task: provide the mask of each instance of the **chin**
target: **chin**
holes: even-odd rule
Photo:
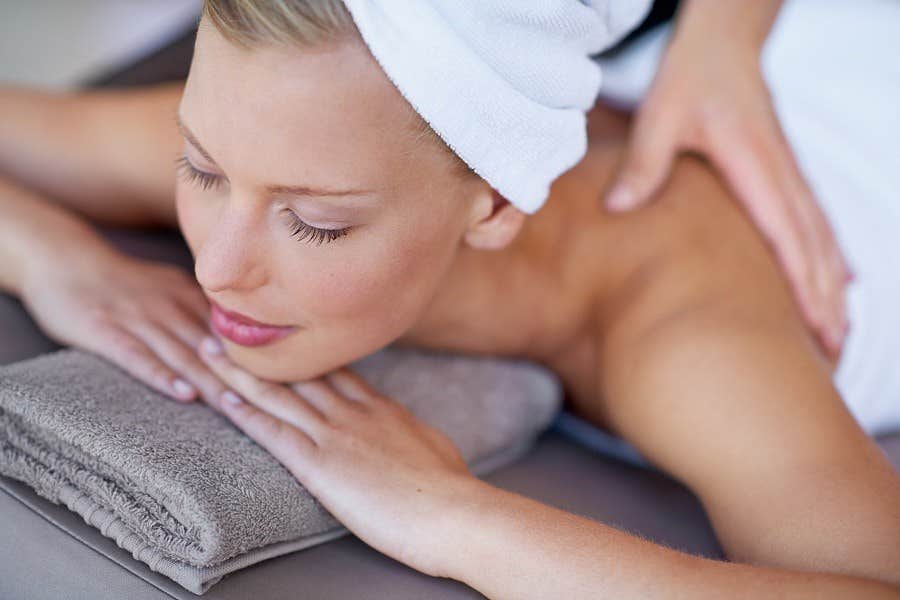
[[[277,383],[291,383],[316,378],[342,366],[323,363],[319,360],[299,360],[295,357],[303,356],[303,353],[291,352],[289,348],[280,348],[277,352],[265,351],[260,347],[247,347],[222,339],[225,351],[230,360],[244,370],[258,378]],[[273,359],[273,354],[277,354],[281,360]],[[274,344],[272,350],[278,345]]]

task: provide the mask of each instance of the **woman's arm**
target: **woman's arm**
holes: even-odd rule
[[[825,550],[815,550],[795,567],[755,566],[711,560],[678,552],[596,522],[494,487],[472,476],[449,437],[417,419],[409,409],[377,393],[359,376],[345,367],[316,379],[285,385],[259,379],[235,364],[212,338],[201,344],[203,361],[234,391],[226,393],[239,400],[235,405],[224,396],[221,405],[226,416],[283,464],[337,518],[368,545],[426,574],[461,580],[491,598],[730,598],[735,597],[900,598],[900,591],[888,583],[836,572],[874,570],[886,579],[898,573],[890,567],[890,544],[897,536],[889,531],[870,539],[875,551],[858,559],[840,554],[850,548],[843,538],[819,539]],[[863,501],[850,509],[872,518],[871,497],[858,492]],[[733,493],[754,497],[752,471],[745,485]],[[774,552],[755,557],[758,562],[780,562],[777,545]],[[776,475],[786,460],[782,457],[767,465]],[[783,543],[791,551],[804,547],[805,539]],[[873,559],[881,562],[861,568],[851,562]],[[831,549],[838,550],[838,560],[820,560]],[[789,495],[805,482],[792,480]],[[754,521],[753,512],[732,517]],[[759,528],[760,540],[767,541],[766,528]],[[716,465],[715,456],[697,458]],[[677,419],[672,419],[675,430],[681,430]],[[742,465],[728,465],[738,473]]]
[[[20,298],[29,275],[37,263],[57,260],[79,260],[71,255],[74,249],[82,248],[85,256],[96,252],[111,254],[115,252],[90,225],[64,208],[47,201],[37,193],[0,176],[0,291]]]
[[[177,400],[189,401],[202,396],[215,410],[219,410],[216,399],[223,389],[222,382],[200,363],[195,350],[201,338],[209,332],[209,304],[192,274],[177,266],[140,259],[120,253],[89,224],[66,208],[47,201],[34,191],[0,177],[0,293],[7,293],[19,298],[30,316],[45,335],[61,345],[82,348],[107,359],[151,387]]]
[[[0,175],[17,182],[97,223],[114,226],[175,225],[174,192],[174,157],[183,144],[174,123],[175,112],[184,86],[182,82],[130,89],[61,92],[0,86]]]
[[[494,487],[481,480],[473,479],[458,487],[456,497],[465,499],[443,508],[453,514],[452,525],[446,529],[454,542],[442,542],[442,555],[435,574],[461,580],[490,598],[756,598],[900,598],[900,590],[888,584],[856,577],[717,561],[687,554],[658,545],[587,518],[563,511],[518,494]]]

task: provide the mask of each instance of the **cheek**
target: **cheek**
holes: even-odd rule
[[[308,310],[310,318],[328,320],[339,326],[361,326],[398,331],[410,326],[431,298],[452,257],[455,245],[452,238],[441,242],[434,234],[406,236],[384,236],[364,245],[334,251],[334,260],[322,258],[296,270],[295,279],[298,283],[294,290],[299,305]]]

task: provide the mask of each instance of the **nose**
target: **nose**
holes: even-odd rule
[[[263,237],[261,233],[263,225],[259,216],[261,212],[250,206],[241,207],[238,203],[231,203],[223,209],[217,223],[211,227],[206,238],[196,253],[195,262],[195,276],[199,284],[208,292],[218,292],[226,290],[252,290],[263,285],[267,278],[265,265],[260,261]]]

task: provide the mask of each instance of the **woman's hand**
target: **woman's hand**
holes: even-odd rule
[[[279,460],[347,528],[377,550],[429,575],[444,576],[444,560],[463,548],[459,528],[454,526],[453,516],[473,483],[479,484],[450,438],[439,430],[420,421],[407,407],[377,393],[357,374],[345,367],[314,379],[286,385],[259,379],[234,364],[225,354],[217,340],[208,337],[214,353],[209,353],[207,343],[202,344],[201,358],[233,391],[226,392],[221,403],[225,416]],[[238,405],[227,402],[227,397],[243,399]]]
[[[636,114],[623,166],[607,198],[607,206],[614,211],[625,211],[646,203],[665,180],[676,154],[684,149],[704,154],[723,173],[752,220],[771,243],[809,326],[817,333],[824,346],[833,356],[839,354],[848,326],[845,311],[845,287],[852,277],[827,221],[803,177],[778,122],[759,63],[761,45],[778,5],[752,0],[752,5],[739,2],[713,3],[690,0],[684,9],[693,12],[680,16],[678,26],[648,94]],[[756,27],[755,35],[745,35],[747,27]]]
[[[194,399],[198,389],[212,406],[226,386],[197,357],[197,347],[204,336],[209,334],[209,304],[191,274],[176,266],[133,258],[107,246],[85,245],[72,250],[78,255],[61,261],[47,260],[29,267],[22,293],[22,302],[44,333],[60,344],[83,348],[106,358],[153,388],[178,400],[189,401]]]

